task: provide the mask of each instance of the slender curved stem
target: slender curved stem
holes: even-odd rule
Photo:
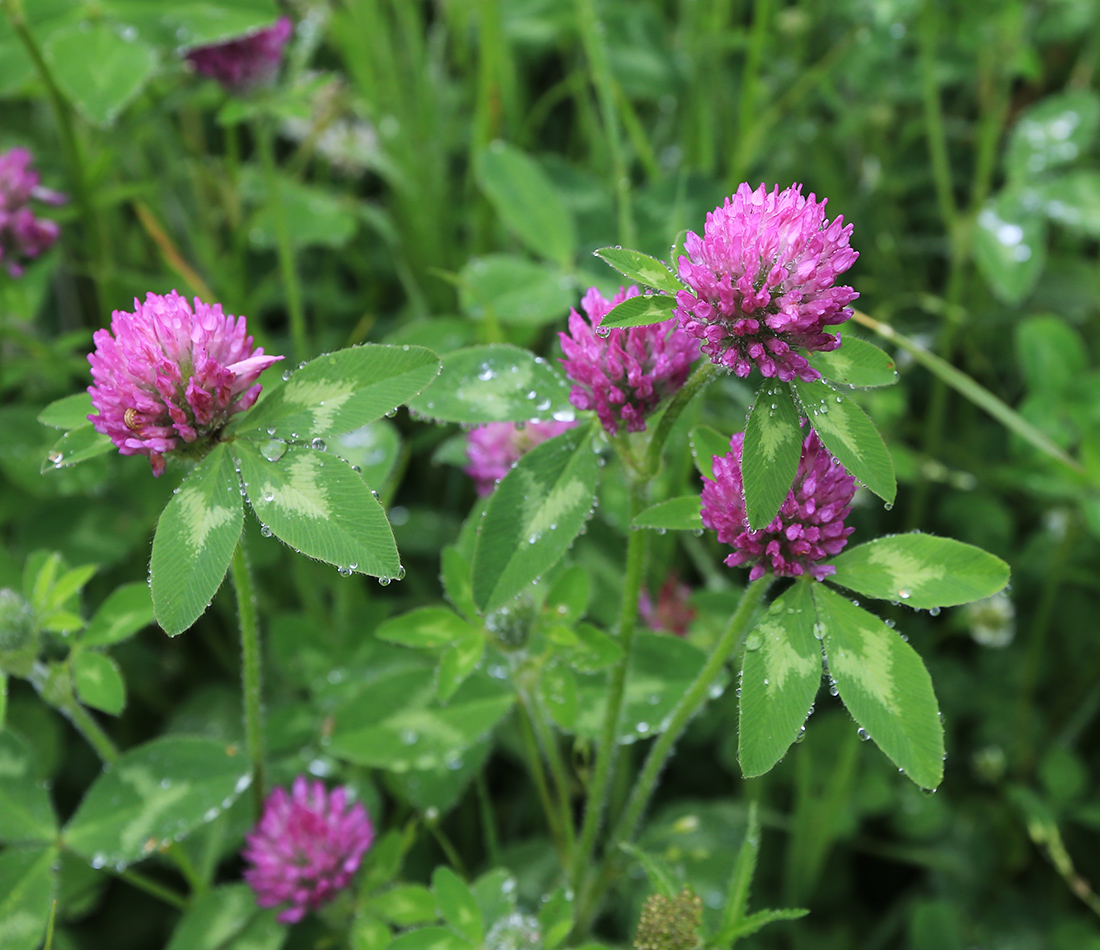
[[[187,910],[189,901],[183,896],[140,873],[132,870],[124,870],[119,872],[113,872],[116,877],[136,888],[180,910]]]
[[[295,357],[298,361],[309,356],[309,344],[300,284],[296,270],[294,252],[285,209],[280,196],[281,187],[275,163],[274,132],[270,121],[264,118],[256,127],[256,136],[264,172],[268,203],[271,209],[275,232],[278,263],[285,293]]]
[[[535,695],[530,700],[530,704],[535,714],[532,718],[536,736],[547,760],[557,796],[561,824],[567,861],[571,858],[575,844],[575,836],[572,817],[569,774],[562,756],[558,741],[543,705]]]
[[[603,857],[600,874],[579,915],[577,932],[594,911],[611,877],[620,845],[631,841],[653,793],[660,775],[677,742],[691,720],[707,702],[711,689],[730,659],[743,644],[764,596],[773,580],[770,574],[751,583],[746,589],[737,608],[705,664],[688,690],[670,714],[667,726],[651,748],[626,806],[613,831]]]
[[[517,704],[518,718],[525,755],[552,837],[564,864],[564,838],[560,823],[560,816],[551,795],[533,726],[531,714],[526,705],[526,697],[521,693]]]
[[[93,748],[103,763],[109,765],[117,761],[120,755],[119,750],[90,713],[73,695],[70,676],[66,665],[56,664],[49,666],[36,661],[27,678],[44,701],[62,713]]]
[[[242,651],[242,699],[246,746],[252,772],[252,789],[257,819],[262,813],[265,794],[264,783],[264,752],[262,728],[262,695],[260,643],[252,581],[242,538],[238,541],[231,563],[231,572],[236,592]]]
[[[632,656],[638,608],[638,600],[643,578],[648,532],[629,529],[624,585],[618,633],[623,656],[612,672],[607,694],[607,704],[599,740],[592,783],[588,790],[581,835],[574,856],[572,879],[577,893],[586,874],[593,854],[596,836],[606,808],[613,770],[618,752],[617,740],[627,677]],[[644,508],[644,487],[638,479],[633,479],[630,488],[630,521]]]
[[[660,419],[649,443],[646,455],[646,475],[653,475],[659,469],[661,454],[670,433],[683,410],[700,391],[719,374],[719,366],[707,359],[694,371],[685,384],[674,396]]]

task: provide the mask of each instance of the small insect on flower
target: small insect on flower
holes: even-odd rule
[[[132,407],[126,409],[123,419],[125,426],[132,431],[139,432],[143,424],[138,418],[137,411]]]

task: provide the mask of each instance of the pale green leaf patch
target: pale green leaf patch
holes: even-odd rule
[[[643,286],[673,294],[686,288],[664,262],[638,251],[615,247],[606,247],[596,250],[594,254],[632,281]]]
[[[898,767],[922,788],[935,788],[943,778],[944,739],[939,710],[929,674],[917,652],[881,620],[858,607],[821,583],[811,587],[829,670],[843,702],[860,727]]]
[[[1009,567],[1004,561],[974,546],[952,539],[919,533],[883,537],[846,550],[830,561],[838,570],[829,580],[866,596],[903,603],[915,609],[927,609],[958,605],[987,597],[1003,589],[1009,580]]]
[[[157,621],[168,634],[173,636],[186,630],[203,613],[221,584],[241,533],[243,510],[238,477],[227,445],[220,444],[191,472],[161,514],[154,539],[150,567],[150,580],[154,611]]]
[[[816,617],[809,582],[800,581],[773,602],[746,640],[741,682],[738,757],[745,777],[754,777],[766,773],[782,758],[803,729],[820,686],[822,671],[822,647],[814,631]]]
[[[239,439],[234,448],[249,503],[259,520],[274,535],[299,552],[334,565],[345,573],[358,572],[384,578],[394,578],[402,572],[399,557],[384,510],[363,481],[346,462],[328,453],[292,445],[276,462],[268,461],[254,442]]]
[[[235,747],[204,738],[173,736],[154,740],[126,752],[97,778],[61,835],[67,847],[98,867],[123,868],[218,817],[250,783],[249,760]]]
[[[599,471],[598,458],[592,447],[591,428],[586,425],[567,431],[526,453],[495,489],[481,523],[472,561],[472,584],[474,600],[480,611],[498,608],[557,562],[591,515]]]
[[[758,530],[767,526],[774,518],[789,493],[797,471],[803,442],[803,434],[798,413],[788,385],[773,379],[760,388],[747,421],[742,454],[742,472],[747,516],[751,527]]]
[[[847,397],[840,394],[822,381],[808,382],[795,379],[793,386],[803,412],[827,449],[849,472],[888,504],[892,504],[896,494],[896,481],[891,456],[876,428],[860,407]]]
[[[627,328],[652,325],[664,322],[672,318],[672,311],[677,305],[675,296],[657,294],[631,297],[616,306],[604,316],[600,323],[600,329]]]
[[[292,373],[288,379],[275,384],[257,406],[240,418],[235,431],[238,437],[265,440],[272,438],[294,441],[308,441],[358,429],[393,411],[427,386],[439,372],[439,358],[424,346],[365,344],[317,357]]]
[[[484,423],[497,421],[572,420],[576,413],[569,401],[570,385],[550,363],[522,348],[505,344],[492,344],[453,351],[443,358],[443,368],[438,378],[419,396],[409,401],[409,409],[424,417],[445,422]]]

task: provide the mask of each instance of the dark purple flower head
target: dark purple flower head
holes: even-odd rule
[[[778,576],[800,576],[807,573],[818,581],[834,573],[836,568],[816,563],[841,551],[853,529],[844,525],[855,490],[855,480],[819,441],[813,430],[803,440],[802,454],[792,488],[772,522],[764,528],[754,531],[748,528],[741,472],[743,433],[735,434],[731,440],[731,452],[721,457],[713,456],[713,480],[703,476],[702,519],[705,526],[717,532],[718,540],[737,549],[724,560],[728,566],[751,565],[750,580],[756,580],[770,569]]]
[[[256,381],[262,371],[284,357],[264,355],[262,348],[253,348],[244,317],[225,316],[220,304],[208,305],[196,298],[194,311],[174,290],[165,297],[149,292],[144,304],[134,299],[135,312],[113,311],[110,331],[101,328],[92,336],[97,349],[88,356],[94,384],[88,389],[97,413],[88,417],[98,432],[109,436],[123,455],[148,454],[154,474],[158,476],[166,469],[163,454],[191,444],[201,452],[203,440],[211,440],[233,415],[253,406],[262,388]]]
[[[499,480],[503,478],[518,459],[536,446],[576,425],[575,421],[548,421],[544,422],[527,422],[522,427],[512,422],[500,422],[483,425],[471,430],[467,438],[467,453],[470,463],[464,471],[475,480],[478,494],[484,496],[490,494]]]
[[[40,255],[57,240],[60,230],[56,222],[36,217],[30,205],[32,199],[51,204],[63,204],[67,196],[40,186],[38,173],[31,167],[33,159],[30,152],[22,148],[14,148],[0,155],[0,261],[14,278],[20,276],[26,262]]]
[[[258,824],[247,837],[242,856],[249,865],[242,876],[256,893],[258,905],[265,908],[289,904],[277,917],[283,923],[296,923],[307,912],[328,902],[349,883],[374,838],[372,825],[362,804],[348,805],[346,789],[338,787],[328,793],[321,781],[308,782],[303,775],[295,778],[290,795],[284,788],[275,788],[268,797]]]
[[[621,288],[611,301],[605,300],[596,288],[589,288],[581,302],[588,320],[573,310],[569,311],[569,333],[558,333],[565,356],[561,361],[568,376],[574,382],[569,401],[579,409],[594,409],[606,430],[613,436],[621,423],[630,432],[645,431],[645,416],[653,411],[661,400],[682,387],[698,354],[698,345],[672,319],[655,325],[625,329],[612,329],[603,335],[597,332],[603,317],[624,300],[639,294],[639,289],[632,285],[625,290]]]
[[[846,306],[859,295],[850,286],[835,286],[838,276],[852,266],[859,254],[848,246],[853,225],[844,226],[842,215],[830,222],[825,219],[825,200],[802,196],[799,183],[781,192],[777,186],[770,194],[763,183],[755,191],[743,183],[723,205],[707,215],[703,238],[689,231],[684,245],[689,255],[679,257],[679,276],[691,290],[677,293],[677,314],[685,331],[702,341],[702,349],[715,362],[745,378],[755,364],[766,378],[815,380],[820,376],[792,346],[811,351],[835,350],[840,344],[840,337],[823,329],[847,321],[853,312]]]
[[[293,31],[291,21],[283,16],[272,26],[236,39],[191,49],[185,55],[198,73],[218,81],[230,92],[240,93],[265,84],[274,78],[282,62],[283,50]]]

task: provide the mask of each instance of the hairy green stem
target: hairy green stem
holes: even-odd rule
[[[140,873],[132,870],[123,870],[118,872],[111,872],[119,879],[144,892],[180,910],[186,910],[188,906],[188,900],[178,893]]]
[[[570,779],[557,739],[550,725],[548,715],[537,697],[531,697],[530,704],[534,713],[533,720],[536,736],[548,763],[556,792],[566,855],[571,858],[575,844],[575,838],[571,808]]]
[[[281,197],[281,187],[275,163],[274,131],[269,119],[259,121],[255,130],[265,177],[268,204],[271,210],[275,232],[278,264],[285,293],[295,359],[301,360],[309,357],[309,344],[301,288],[295,264],[295,257],[287,217]]]
[[[588,790],[581,835],[575,852],[572,873],[574,891],[579,893],[593,855],[597,833],[605,811],[614,767],[618,751],[618,733],[629,667],[632,657],[639,596],[644,575],[645,560],[648,532],[628,528],[626,567],[618,631],[622,656],[612,671],[607,693],[607,704],[596,753],[596,760],[592,782]],[[630,484],[630,521],[644,508],[644,483],[635,477]]]
[[[478,770],[475,780],[479,809],[487,855],[490,866],[495,867],[500,866],[500,850],[496,819],[486,777],[486,770],[483,768]]]
[[[611,158],[617,204],[619,236],[624,245],[633,246],[636,242],[629,173],[621,139],[616,108],[616,85],[611,71],[605,39],[605,28],[598,18],[593,0],[575,0],[579,30],[592,75]]]
[[[264,755],[262,716],[261,651],[252,582],[242,535],[235,549],[231,564],[231,572],[236,593],[242,652],[242,699],[246,747],[252,774],[252,790],[256,818],[262,814],[265,794]]]
[[[657,781],[682,733],[708,700],[710,691],[730,659],[743,644],[762,601],[773,580],[770,574],[749,584],[738,606],[704,666],[668,718],[668,724],[651,748],[625,808],[610,837],[608,846],[604,853],[599,877],[594,888],[585,896],[578,919],[578,927],[593,915],[605,889],[609,885],[621,845],[631,842],[656,787]]]
[[[525,755],[554,843],[561,859],[565,864],[564,835],[561,827],[559,810],[555,805],[549,787],[532,721],[532,717],[526,703],[526,698],[521,692],[517,708],[520,731]]]
[[[109,765],[119,758],[119,750],[88,711],[73,695],[70,675],[67,664],[54,664],[48,665],[36,661],[26,677],[44,701],[62,713],[93,748],[103,763]]]

